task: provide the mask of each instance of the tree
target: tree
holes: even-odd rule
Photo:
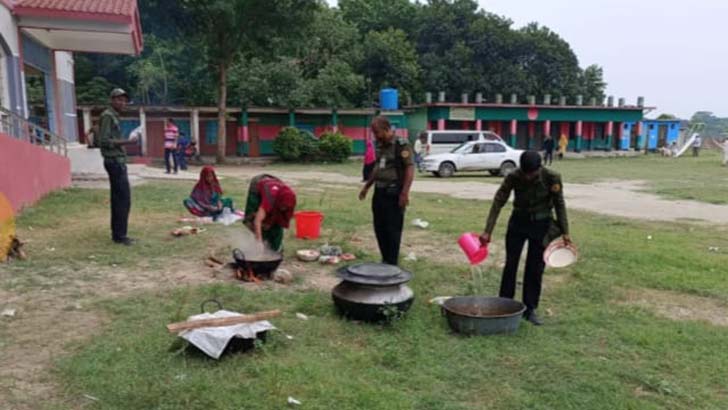
[[[674,120],[678,118],[675,115],[666,113],[662,113],[655,119],[660,120]]]
[[[366,36],[364,42],[367,46],[364,53],[364,60],[359,70],[370,80],[374,90],[387,87],[392,87],[400,89],[401,96],[405,98],[420,89],[419,77],[421,72],[418,64],[416,51],[402,30],[394,29],[389,29],[382,32],[369,32]]]
[[[417,13],[417,6],[409,0],[340,0],[338,4],[345,20],[352,23],[363,33],[367,33],[371,31],[383,31],[391,28],[402,30],[407,33],[412,33],[415,26],[413,22]]]
[[[77,97],[78,103],[85,105],[98,105],[107,104],[109,101],[109,97],[111,90],[115,87],[105,77],[96,76],[87,81],[81,86],[77,87]]]
[[[581,76],[581,94],[588,100],[594,98],[598,101],[603,101],[605,97],[606,82],[603,79],[603,68],[597,65],[589,65],[583,72]]]
[[[517,32],[520,36],[516,60],[518,66],[524,71],[530,95],[576,95],[579,91],[579,76],[580,70],[577,58],[567,42],[551,30],[536,23],[531,23]]]
[[[205,60],[216,73],[215,80],[217,88],[218,111],[217,162],[224,162],[226,142],[226,120],[228,76],[228,70],[232,64],[240,58],[249,58],[254,55],[268,52],[267,48],[281,38],[291,36],[300,31],[319,4],[314,0],[181,0],[180,5],[186,10],[186,16],[182,26],[188,37],[195,39],[193,44],[205,51]]]

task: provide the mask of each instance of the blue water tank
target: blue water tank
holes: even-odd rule
[[[385,110],[398,110],[398,89],[387,88],[380,91],[380,109]]]

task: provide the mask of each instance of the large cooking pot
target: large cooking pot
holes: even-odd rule
[[[282,254],[278,254],[278,258],[272,258],[268,260],[250,260],[246,259],[245,254],[239,249],[233,249],[233,257],[237,265],[244,270],[253,272],[258,279],[268,280],[272,279],[272,275],[280,265],[283,259]]]
[[[411,306],[414,299],[414,292],[405,284],[413,277],[412,273],[403,270],[396,266],[376,263],[363,263],[345,267],[338,269],[336,273],[343,281],[332,290],[332,297],[338,312],[349,319],[373,322],[380,322],[387,321],[407,311]]]
[[[358,284],[347,281],[343,281],[332,289],[332,295],[335,305],[340,314],[350,319],[371,322],[380,322],[389,320],[394,315],[405,312],[410,308],[414,298],[414,292],[407,286],[403,284],[390,286],[375,286]]]
[[[450,298],[443,303],[442,309],[452,330],[456,332],[468,335],[484,335],[504,333],[513,333],[517,330],[526,307],[521,303],[512,299],[496,297],[467,296]]]

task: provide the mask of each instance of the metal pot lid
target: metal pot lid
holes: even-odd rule
[[[362,284],[373,285],[393,285],[405,283],[412,279],[413,274],[403,270],[396,266],[378,263],[363,263],[341,268],[337,270],[337,276],[346,281]]]

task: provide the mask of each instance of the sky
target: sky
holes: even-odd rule
[[[607,95],[626,98],[628,103],[635,104],[638,96],[645,96],[645,105],[658,107],[649,117],[665,112],[687,119],[697,110],[711,111],[720,116],[728,117],[728,1],[720,0],[478,0],[481,7],[487,11],[510,18],[517,28],[534,21],[550,28],[571,44],[582,67],[597,64],[603,67],[607,88]],[[336,0],[328,0],[330,4],[336,5]]]

